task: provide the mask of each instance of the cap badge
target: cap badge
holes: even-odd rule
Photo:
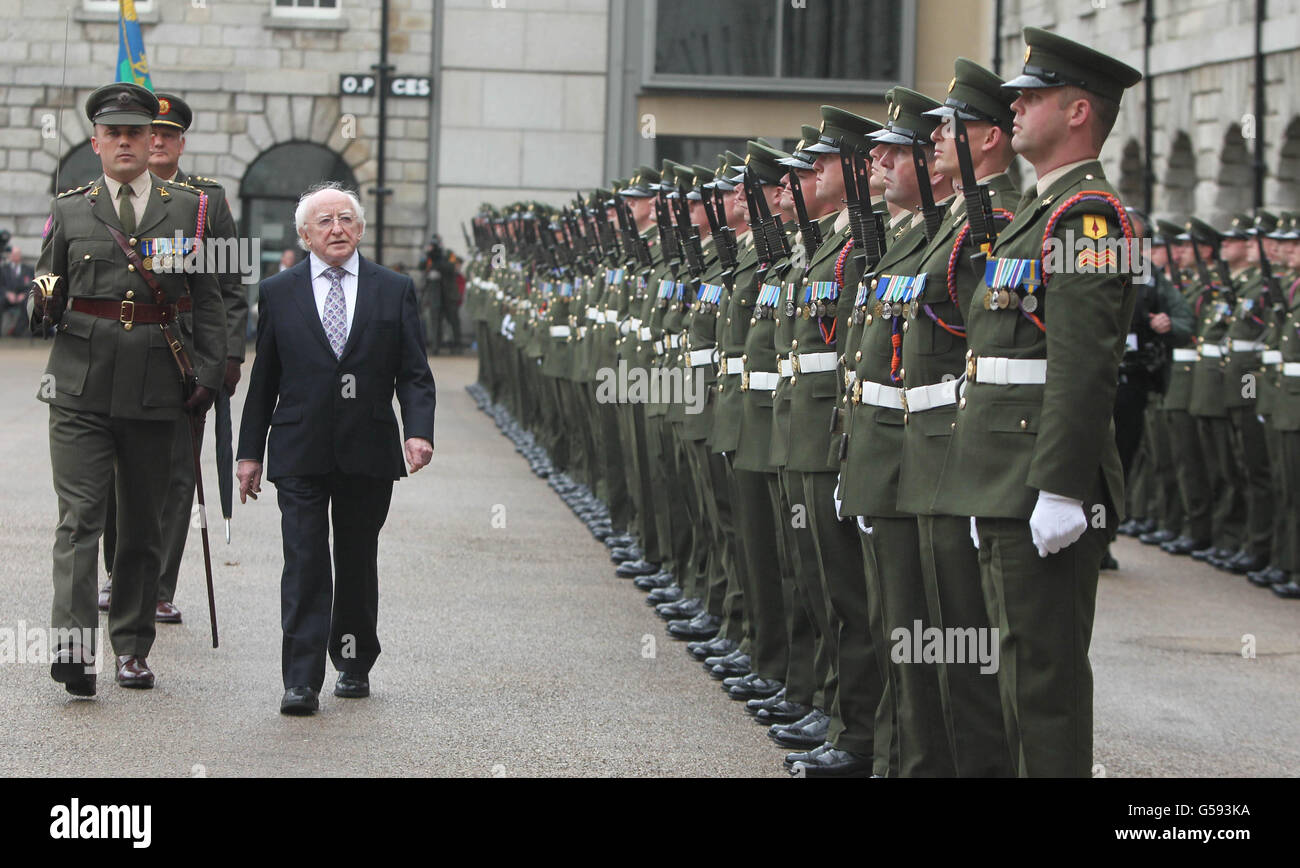
[[[159,116],[168,114],[171,110],[170,101],[165,98],[159,98]]]

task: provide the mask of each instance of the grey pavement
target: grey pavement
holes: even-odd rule
[[[463,391],[476,372],[472,357],[432,358],[439,399],[434,459],[427,469],[398,483],[380,543],[380,656],[367,700],[342,700],[324,692],[321,713],[307,719],[280,716],[279,522],[272,485],[255,504],[235,505],[232,545],[223,541],[209,442],[205,457],[221,647],[210,649],[199,534],[192,532],[177,597],[186,623],[162,626],[149,660],[158,677],[154,691],[121,690],[102,672],[95,701],[72,700],[50,679],[46,664],[0,661],[0,706],[5,713],[0,775],[65,776],[783,776],[780,749],[663,630],[663,625],[628,581],[616,579],[606,553]],[[1300,602],[1288,602],[1214,570],[1123,539],[1114,549],[1122,569],[1102,577],[1092,655],[1096,684],[1096,760],[1105,776],[1300,775]],[[0,341],[0,468],[4,496],[0,502],[0,632],[47,624],[50,604],[50,555],[58,509],[49,478],[46,407],[34,399],[48,348],[38,343]],[[1254,659],[1241,656],[1245,635],[1254,636]]]

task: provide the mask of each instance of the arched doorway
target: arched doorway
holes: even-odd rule
[[[1280,210],[1295,210],[1300,207],[1300,117],[1293,117],[1286,128],[1279,154],[1276,179],[1270,199]]]
[[[1175,135],[1168,159],[1163,186],[1163,209],[1169,218],[1180,222],[1195,214],[1195,191],[1197,180],[1195,155],[1190,137],[1184,132],[1180,131]]]
[[[1220,155],[1215,212],[1209,218],[1214,226],[1228,226],[1234,214],[1249,211],[1252,204],[1254,179],[1251,156],[1240,125],[1234,123],[1227,130]]]
[[[1143,178],[1144,168],[1142,150],[1136,139],[1129,139],[1123,149],[1119,169],[1119,181],[1117,188],[1120,198],[1127,206],[1144,207],[1144,191]]]
[[[51,177],[51,194],[56,195],[67,190],[87,184],[99,177],[102,173],[102,164],[99,156],[94,152],[90,141],[86,140],[72,149],[60,160],[57,175]]]
[[[276,273],[284,249],[299,251],[294,223],[294,209],[298,199],[307,188],[326,181],[337,181],[354,190],[358,187],[355,176],[340,155],[320,144],[304,141],[293,141],[276,145],[266,150],[250,163],[241,181],[240,187],[242,207],[241,234],[247,237],[261,239],[262,278]]]

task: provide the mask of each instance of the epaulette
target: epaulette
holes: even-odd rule
[[[182,189],[197,195],[201,191],[187,183],[172,180],[164,181],[168,188]]]
[[[92,186],[92,183],[88,183],[79,187],[69,189],[61,193],[57,194],[56,198],[61,198],[84,192]]]
[[[187,183],[194,186],[200,186],[221,188],[222,186],[217,180],[203,176],[189,175]]]

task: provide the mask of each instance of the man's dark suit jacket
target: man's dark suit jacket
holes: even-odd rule
[[[342,357],[336,359],[325,334],[311,289],[310,258],[263,281],[260,288],[257,348],[240,428],[238,459],[262,461],[264,451],[269,451],[264,477],[272,482],[281,477],[322,475],[335,471],[394,480],[406,475],[402,439],[418,437],[432,441],[435,401],[435,385],[428,365],[412,279],[359,257],[356,308]],[[404,433],[400,437],[392,407],[394,391],[400,403]]]

